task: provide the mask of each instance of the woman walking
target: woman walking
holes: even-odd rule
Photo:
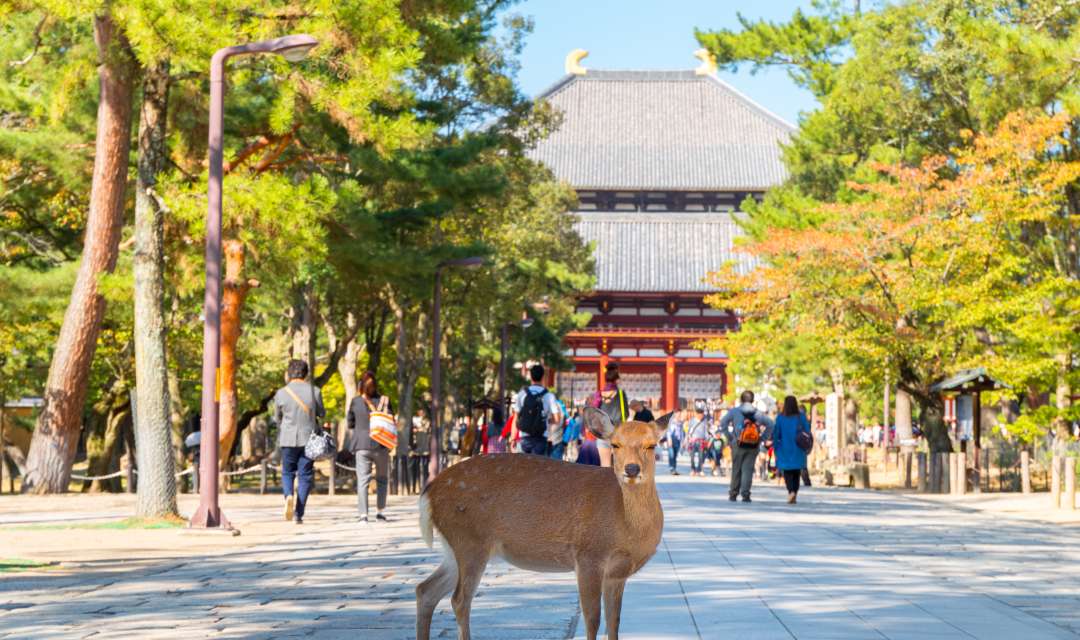
[[[293,520],[297,525],[302,524],[308,497],[314,485],[314,461],[305,456],[305,446],[310,436],[318,430],[320,420],[326,415],[321,391],[308,381],[309,366],[304,360],[289,360],[287,367],[287,384],[276,392],[274,398],[274,414],[277,425],[282,469],[282,485],[285,502],[284,512],[285,520]],[[294,495],[294,481],[296,486]]]
[[[383,511],[386,507],[390,448],[387,432],[381,428],[392,414],[389,398],[380,394],[374,372],[368,371],[363,374],[360,384],[360,394],[351,401],[347,418],[348,426],[353,430],[349,445],[350,451],[354,453],[357,478],[357,497],[359,520],[365,523],[369,521],[369,487],[372,477],[372,466],[375,471],[377,502],[376,521],[387,521]]]
[[[795,397],[790,395],[785,398],[782,411],[775,421],[773,441],[777,469],[782,472],[788,492],[788,504],[795,504],[799,488],[802,470],[807,464],[807,455],[800,442],[800,437],[804,440],[811,438],[809,422],[801,410]],[[806,436],[799,436],[803,432]]]
[[[708,423],[705,418],[704,406],[698,405],[695,410],[695,416],[689,420],[686,428],[690,454],[691,476],[704,476],[703,470],[708,440]]]

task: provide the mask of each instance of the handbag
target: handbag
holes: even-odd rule
[[[395,449],[397,442],[397,425],[392,415],[383,410],[385,397],[381,400],[378,408],[371,404],[371,403],[365,396],[364,400],[368,407],[369,411],[369,419],[370,439],[389,449]]]
[[[312,409],[297,396],[287,385],[284,390],[312,417],[314,425],[312,432],[304,446],[304,456],[313,461],[321,460],[332,457],[336,454],[336,442],[332,435],[318,425],[318,420]],[[312,397],[314,401],[314,391],[312,387]]]
[[[796,433],[795,442],[798,448],[808,454],[812,449],[814,444],[814,440],[812,434],[807,431],[800,429],[798,429]]]

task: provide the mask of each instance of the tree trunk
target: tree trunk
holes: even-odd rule
[[[413,366],[409,355],[413,350],[409,338],[409,329],[405,309],[391,296],[390,303],[395,320],[396,332],[396,376],[398,389],[399,441],[404,443],[401,452],[407,452],[412,437],[413,421],[413,396],[416,378],[411,373]]]
[[[345,396],[344,413],[348,412],[357,390],[357,368],[358,360],[361,349],[355,333],[352,330],[357,322],[354,314],[349,312],[347,318],[347,326],[353,336],[346,345],[342,356],[337,362],[337,370],[343,384]],[[347,416],[343,416],[338,432],[338,440],[339,448],[343,447],[347,437]]]
[[[1071,407],[1072,390],[1069,380],[1071,356],[1068,352],[1055,354],[1055,362],[1057,366],[1055,394],[1055,406],[1058,411],[1058,415],[1054,422],[1054,452],[1059,455],[1063,455],[1066,440],[1070,433],[1070,422],[1065,414]]]
[[[237,433],[238,401],[236,387],[236,350],[241,331],[241,314],[244,302],[249,290],[259,285],[258,281],[253,279],[245,280],[243,276],[245,259],[245,247],[239,240],[232,239],[224,241],[223,250],[225,258],[225,274],[221,313],[220,378],[219,450],[224,453],[219,462],[220,468],[226,468]]]
[[[175,463],[178,468],[186,468],[186,453],[184,449],[185,429],[185,419],[179,377],[174,369],[168,369],[167,374],[167,381],[170,404],[170,419]]]
[[[292,322],[290,328],[292,340],[291,357],[305,361],[309,367],[309,381],[315,377],[315,361],[318,315],[317,300],[314,285],[310,280],[296,289],[292,313]]]
[[[134,423],[137,463],[140,473],[136,506],[136,517],[151,518],[177,515],[174,451],[171,434],[170,405],[165,344],[165,326],[163,304],[164,276],[163,222],[164,212],[154,191],[158,175],[165,170],[167,159],[166,128],[169,85],[169,62],[162,61],[145,69],[138,141],[138,165],[135,200],[134,299],[134,331],[136,394]]]
[[[105,309],[105,299],[98,291],[98,278],[114,269],[123,217],[130,139],[135,68],[127,43],[108,14],[107,4],[105,13],[94,17],[94,34],[99,56],[99,99],[93,176],[81,264],[55,347],[44,392],[44,406],[38,418],[28,457],[28,468],[22,487],[24,492],[43,493],[67,492],[71,468],[79,437],[90,370]]]
[[[111,391],[96,403],[88,420],[86,443],[88,467],[87,476],[100,476],[107,475],[119,470],[119,454],[123,441],[122,434],[124,423],[129,417],[130,407],[127,397],[127,388],[118,382]],[[84,483],[83,490],[96,493],[103,492],[120,492],[121,484],[119,477],[105,480],[92,480]]]

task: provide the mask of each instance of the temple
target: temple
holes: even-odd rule
[[[731,261],[741,271],[753,268],[749,257],[732,250],[740,231],[735,219],[746,198],[761,199],[766,191],[786,179],[780,148],[794,128],[715,76],[715,67],[701,51],[702,67],[684,71],[612,71],[585,69],[580,63],[586,52],[578,50],[567,56],[565,76],[540,96],[562,113],[561,127],[532,151],[532,157],[546,164],[558,178],[574,186],[579,199],[578,233],[595,246],[597,289],[579,302],[579,310],[593,314],[588,326],[567,336],[566,352],[574,364],[574,371],[560,373],[554,382],[560,394],[578,405],[596,390],[608,361],[618,361],[624,387],[631,397],[650,399],[653,407],[670,410],[698,400],[716,400],[727,392],[727,354],[699,349],[700,342],[739,329],[735,313],[710,308],[703,300],[711,291],[704,276]]]

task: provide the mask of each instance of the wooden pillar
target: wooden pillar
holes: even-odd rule
[[[1021,467],[1022,489],[1022,494],[1028,494],[1032,493],[1030,467],[1030,453],[1027,449],[1021,451]]]
[[[1052,467],[1051,474],[1051,500],[1053,508],[1060,508],[1061,504],[1061,472],[1062,460],[1060,456],[1054,455],[1051,463]]]
[[[916,454],[917,458],[917,471],[918,475],[917,482],[917,489],[919,493],[926,493],[928,489],[927,466],[927,455],[923,452],[919,452]]]
[[[961,452],[956,454],[956,495],[962,495],[968,491],[968,454]]]
[[[940,459],[941,473],[941,482],[940,493],[945,494],[951,493],[952,470],[951,459],[952,454],[949,452],[940,452],[937,454]]]
[[[601,353],[598,372],[597,389],[603,389],[605,385],[605,380],[604,378],[609,361],[607,340],[603,339],[601,344],[600,353]]]
[[[971,461],[973,473],[973,493],[977,494],[981,492],[981,471],[980,467],[981,433],[982,429],[981,420],[981,392],[977,391],[973,395],[973,450],[969,452],[971,455]]]
[[[1064,460],[1064,483],[1065,487],[1064,500],[1064,509],[1071,511],[1076,510],[1076,465],[1077,459],[1073,457],[1066,457]]]
[[[663,410],[666,412],[675,410],[678,402],[678,387],[676,367],[676,363],[674,355],[670,353],[666,356],[664,382],[664,405]]]

